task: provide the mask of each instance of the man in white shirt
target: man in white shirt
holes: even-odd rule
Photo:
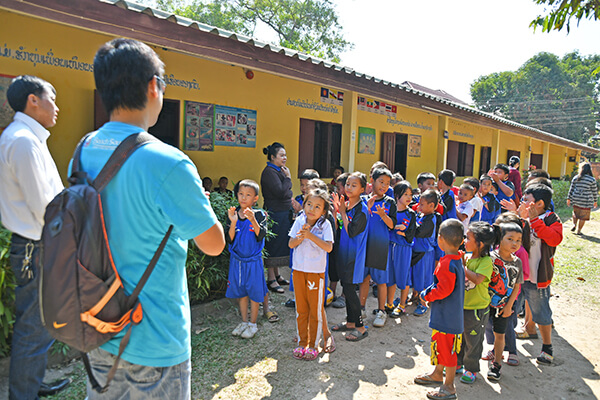
[[[17,284],[15,291],[15,320],[13,332],[9,380],[9,399],[31,399],[56,393],[66,387],[71,380],[66,379],[50,384],[42,383],[47,363],[47,352],[54,341],[41,323],[38,292],[39,278],[39,241],[41,237],[46,205],[64,188],[56,166],[51,156],[46,143],[50,133],[46,129],[55,126],[59,109],[55,103],[57,93],[51,84],[37,77],[24,75],[13,79],[7,91],[7,100],[16,113],[12,122],[0,135],[0,213],[2,224],[12,232],[10,260]]]

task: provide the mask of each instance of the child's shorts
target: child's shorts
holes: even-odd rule
[[[230,264],[226,294],[226,298],[243,298],[247,296],[253,301],[257,303],[262,303],[267,292],[262,259],[254,261],[242,261],[232,256],[230,260]]]
[[[420,292],[431,285],[434,280],[434,271],[435,265],[434,252],[433,250],[425,253],[421,259],[411,268],[412,276],[412,285],[415,291]]]
[[[365,268],[365,278],[369,275],[370,275],[372,280],[377,284],[387,284],[388,282],[388,274],[387,269],[382,270],[374,268]]]
[[[549,299],[551,294],[549,286],[542,289],[538,289],[536,284],[526,281],[521,285],[521,289],[524,295],[525,300],[527,300],[531,309],[533,321],[540,325],[552,325],[552,312],[549,303]]]
[[[505,334],[510,317],[506,318],[501,316],[502,309],[495,308],[490,306],[490,320],[492,324],[493,330],[494,333]]]
[[[462,343],[462,334],[450,334],[438,331],[434,329],[432,330],[431,349],[431,365],[442,365],[448,367],[457,367],[457,354],[459,353]]]
[[[393,243],[390,247],[388,258],[388,264],[387,268],[388,274],[388,286],[395,285],[401,289],[403,289],[411,284],[409,277],[412,252],[412,247]]]

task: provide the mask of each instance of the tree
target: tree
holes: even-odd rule
[[[540,26],[543,32],[549,32],[552,30],[560,31],[566,23],[567,32],[570,32],[570,20],[574,17],[578,24],[581,19],[600,20],[600,0],[533,0],[538,4],[542,4],[547,5],[546,15],[540,15],[529,24],[535,29]]]
[[[343,38],[342,29],[333,5],[330,0],[175,0],[155,0],[160,9],[204,23],[248,36],[253,36],[257,25],[259,21],[269,27],[278,37],[277,45],[290,48],[317,57],[339,62],[341,53],[352,48],[352,44]],[[143,0],[147,5],[155,2],[151,0]]]
[[[480,77],[471,86],[471,95],[477,108],[575,141],[584,142],[594,135],[596,122],[600,121],[600,93],[599,89],[600,75],[593,71],[600,66],[600,55],[582,57],[577,51],[565,55],[562,59],[551,53],[540,53],[531,58],[515,72],[507,71]]]

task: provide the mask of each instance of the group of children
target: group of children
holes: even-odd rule
[[[522,199],[515,199],[513,186],[507,179],[509,172],[507,165],[500,164],[479,179],[467,177],[460,187],[454,187],[455,173],[445,169],[436,176],[430,173],[419,173],[416,188],[397,174],[393,175],[384,163],[374,163],[368,177],[360,172],[340,173],[330,187],[319,179],[317,171],[307,170],[300,176],[302,193],[292,201],[295,219],[289,236],[298,343],[291,353],[295,359],[316,360],[321,343],[324,352],[334,352],[335,342],[331,332],[344,332],[347,341],[360,341],[368,336],[365,306],[371,284],[378,300],[373,326],[383,328],[388,317],[398,318],[405,314],[409,303],[417,305],[412,314],[420,316],[430,312],[429,325],[432,329],[431,360],[436,370],[414,378],[416,384],[441,386],[426,396],[433,399],[456,399],[455,374],[465,383],[475,383],[485,335],[495,349],[482,358],[491,361],[487,379],[500,380],[504,350],[509,350],[508,365],[518,365],[515,340],[516,316],[527,300],[527,310],[540,330],[544,344],[537,363],[552,364],[551,313],[549,302],[553,252],[562,239],[562,224],[551,210],[552,184],[536,177],[525,189]],[[267,291],[261,257],[266,231],[266,214],[253,207],[258,199],[258,184],[244,179],[233,188],[241,206],[229,210],[230,223],[226,230],[231,256],[227,297],[239,298],[242,322],[232,333],[247,338],[255,335],[259,305]],[[325,311],[327,291],[336,292],[338,281],[342,286],[341,304],[345,305],[347,317],[344,322],[328,327]],[[252,315],[248,323],[248,298]]]

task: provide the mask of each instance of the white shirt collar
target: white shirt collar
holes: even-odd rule
[[[50,132],[46,129],[38,122],[33,118],[26,114],[22,112],[17,112],[14,117],[14,120],[26,124],[30,129],[35,136],[43,143],[49,138]]]

